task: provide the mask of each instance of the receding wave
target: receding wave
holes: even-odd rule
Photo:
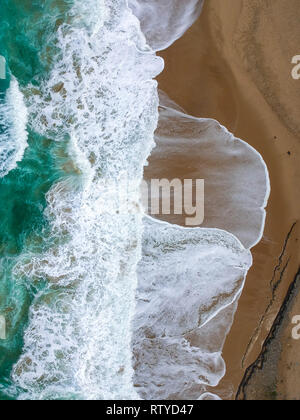
[[[260,154],[243,140],[236,138],[215,120],[190,116],[161,91],[160,98],[160,114],[158,128],[156,132],[156,147],[152,152],[146,172],[146,177],[154,179],[196,179],[200,178],[205,180],[205,218],[201,227],[217,228],[225,230],[235,235],[243,244],[247,248],[251,248],[261,240],[265,222],[266,213],[265,209],[270,191],[270,183],[267,167]],[[166,221],[184,225],[184,215],[165,216]]]
[[[216,386],[225,373],[225,366],[222,356],[224,341],[232,323],[237,301],[243,287],[246,274],[252,263],[251,255],[233,235],[217,229],[185,228],[154,220],[147,217],[145,221],[145,228],[143,246],[143,256],[138,269],[139,282],[136,315],[134,321],[134,345],[135,383],[142,397],[146,399],[196,399],[205,392],[206,386]]]
[[[135,383],[144,399],[194,399],[215,400],[220,398],[206,391],[208,387],[216,387],[226,372],[225,364],[222,358],[222,352],[226,337],[231,327],[247,273],[252,264],[250,249],[262,238],[266,214],[265,208],[270,192],[269,173],[260,154],[242,140],[236,138],[215,120],[196,118],[187,114],[163,92],[160,92],[160,104],[159,123],[156,132],[156,146],[152,151],[145,174],[146,179],[205,179],[205,216],[203,226],[195,228],[184,228],[184,215],[163,216],[164,222],[146,217],[143,247],[143,256],[138,269],[139,278],[137,312],[134,324],[135,330],[134,339]]]
[[[202,10],[204,0],[138,0],[129,0],[129,5],[140,21],[142,30],[146,37],[148,43],[154,51],[164,50],[172,44],[183,35],[186,31],[196,20],[199,16]]]

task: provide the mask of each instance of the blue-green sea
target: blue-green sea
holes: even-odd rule
[[[19,392],[11,387],[10,375],[13,364],[19,359],[23,345],[23,335],[28,319],[28,312],[33,296],[44,284],[29,285],[26,278],[14,275],[13,269],[20,256],[30,252],[39,252],[48,245],[48,223],[44,216],[44,211],[46,204],[45,195],[56,181],[64,176],[63,165],[65,145],[55,142],[53,138],[43,136],[28,127],[28,144],[21,162],[4,177],[0,178],[0,312],[6,319],[6,340],[0,340],[0,399],[15,398]],[[0,53],[6,60],[6,79],[0,81],[0,101],[4,104],[6,92],[10,85],[13,76],[17,79],[22,90],[30,83],[34,86],[38,86],[41,79],[45,77],[51,65],[53,45],[51,37],[59,21],[63,19],[68,6],[68,2],[59,1],[1,0],[0,29]],[[10,128],[0,123],[0,137]]]
[[[156,52],[168,47],[180,37],[201,14],[203,0],[167,0],[162,8],[156,0],[0,0],[0,400],[82,400],[183,399],[205,399],[207,389],[217,385],[226,372],[222,351],[252,259],[250,249],[262,237],[267,199],[270,191],[267,168],[260,155],[246,143],[236,138],[216,121],[189,116],[162,91],[159,98],[157,76],[164,69],[164,61]],[[189,189],[178,194],[181,207],[193,187],[193,178],[205,178],[208,207],[207,227],[181,226],[151,218],[142,204],[141,189],[145,167],[148,163],[154,180],[159,181],[170,170],[186,173]],[[195,206],[187,206],[181,216],[205,209],[202,201]],[[171,185],[169,193],[174,199],[174,209],[177,190]],[[150,154],[155,162],[151,169]]]
[[[130,179],[141,180],[144,165],[153,145],[153,132],[156,127],[158,102],[156,81],[152,80],[162,69],[162,62],[147,46],[138,21],[124,0],[1,0],[0,31],[0,63],[3,77],[0,81],[0,361],[0,399],[77,399],[134,398],[131,338],[131,323],[135,305],[136,271],[141,252],[142,217],[125,214],[116,217],[115,197],[105,184],[106,180],[118,182],[124,171]],[[139,182],[130,193],[132,202],[139,200]],[[124,56],[120,61],[120,49]]]

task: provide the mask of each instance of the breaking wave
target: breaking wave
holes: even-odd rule
[[[27,140],[28,135],[27,130],[27,119],[28,121],[27,109],[24,102],[24,98],[19,88],[18,81],[13,77],[3,99],[0,103],[0,177],[3,177],[16,167],[17,163],[22,160],[25,150],[28,145]]]

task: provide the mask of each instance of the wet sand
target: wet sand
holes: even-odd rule
[[[266,340],[259,358],[248,368],[238,391],[237,400],[299,400],[300,353],[300,340],[296,340],[292,330],[295,326],[293,320],[295,315],[298,316],[300,308],[299,304],[300,276],[300,270],[291,286],[281,308]]]
[[[227,367],[226,375],[215,392],[225,399],[234,399],[246,370],[258,357],[288,290],[298,270],[300,262],[299,255],[299,183],[300,121],[299,117],[300,97],[300,80],[294,80],[291,75],[292,67],[291,58],[299,53],[300,24],[299,0],[207,0],[201,17],[185,35],[166,51],[160,53],[165,60],[166,67],[159,79],[159,87],[191,115],[216,119],[237,137],[246,141],[261,153],[269,168],[272,190],[267,210],[267,219],[263,240],[253,250],[254,264],[248,275],[246,284],[233,325],[224,349],[224,357]],[[287,385],[281,392],[288,400],[290,392]],[[145,177],[151,177],[151,160]],[[292,380],[300,388],[300,376]]]

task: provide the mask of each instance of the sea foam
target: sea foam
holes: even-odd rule
[[[146,217],[143,245],[143,256],[138,269],[137,311],[134,321],[134,343],[135,383],[141,395],[147,399],[192,399],[215,400],[221,398],[207,391],[208,387],[216,387],[226,372],[222,352],[226,337],[230,330],[247,273],[252,264],[250,249],[262,238],[266,214],[265,208],[270,192],[270,183],[267,167],[260,154],[242,140],[234,137],[227,129],[214,120],[190,116],[164,93],[160,91],[160,104],[159,123],[155,134],[156,146],[152,151],[146,174],[152,179],[205,179],[205,216],[203,226],[195,228],[183,228],[185,215],[163,216],[169,223]]]
[[[71,398],[94,399],[129,399],[139,397],[133,388],[132,351],[131,347],[132,333],[131,323],[134,312],[137,281],[137,264],[141,256],[142,214],[118,214],[115,192],[106,187],[104,180],[121,181],[124,173],[133,181],[127,200],[139,206],[139,188],[146,159],[154,145],[153,134],[157,125],[158,111],[157,83],[151,79],[163,69],[163,62],[150,51],[140,30],[139,22],[123,0],[91,0],[87,2],[78,1],[69,13],[68,24],[60,25],[57,35],[58,57],[47,80],[41,80],[39,90],[28,87],[30,116],[30,124],[33,130],[56,141],[68,140],[71,172],[51,188],[47,196],[46,216],[51,226],[51,246],[42,254],[23,255],[15,268],[15,274],[27,278],[30,284],[47,283],[36,295],[30,310],[28,327],[25,332],[23,354],[13,370],[13,380],[22,390],[18,398],[40,399]]]
[[[202,10],[204,0],[129,0],[129,5],[132,9],[134,13],[140,20],[142,30],[146,37],[148,44],[156,51],[164,50],[181,37],[198,18]]]
[[[160,114],[158,127],[155,135],[156,145],[151,154],[146,174],[153,179],[204,179],[205,185],[205,218],[201,227],[216,228],[225,230],[235,235],[243,244],[247,248],[251,248],[260,241],[263,233],[266,215],[266,207],[270,192],[270,181],[267,167],[261,155],[252,147],[244,141],[236,137],[215,120],[204,118],[197,118],[189,115],[169,98],[165,93],[160,92]],[[184,225],[184,216],[165,216],[165,221]]]
[[[247,272],[252,263],[251,253],[243,247],[239,240],[229,233],[217,229],[185,228],[154,220],[146,216],[143,246],[143,256],[138,269],[139,283],[137,297],[137,308],[134,323],[134,339],[135,383],[142,397],[146,399],[196,399],[205,392],[207,386],[216,386],[225,373],[225,366],[222,356],[223,345],[232,323],[237,301],[242,290]]]
[[[27,109],[24,102],[24,97],[20,90],[19,85],[16,79],[12,78],[10,85],[6,92],[2,104],[0,101],[0,119],[1,123],[0,130],[0,177],[3,177],[16,167],[18,162],[22,160],[25,150],[28,147],[27,140],[28,135],[27,130],[27,124],[28,116]]]
[[[213,180],[218,196],[209,193],[211,204],[226,207],[225,219],[211,217],[211,228],[188,229],[135,214],[118,213],[119,204],[114,191],[103,180],[121,182],[125,173],[132,182],[132,187],[126,198],[133,206],[140,207],[140,184],[145,163],[154,145],[154,133],[158,120],[158,104],[157,85],[152,79],[163,69],[163,61],[153,54],[140,30],[140,24],[123,0],[90,0],[86,2],[77,1],[69,14],[66,24],[60,24],[57,34],[57,59],[47,79],[40,80],[39,89],[28,86],[27,91],[31,130],[59,142],[68,142],[69,165],[72,169],[48,191],[46,215],[51,227],[50,245],[42,254],[30,253],[21,255],[14,269],[15,275],[23,277],[38,290],[31,305],[28,326],[25,332],[23,353],[13,370],[12,379],[20,390],[19,399],[85,399],[180,398],[219,399],[207,391],[207,386],[216,386],[226,371],[222,351],[252,259],[249,249],[261,236],[265,215],[264,207],[269,190],[266,167],[257,153],[213,120],[199,120],[187,115],[168,98],[162,103],[157,139],[166,155],[172,150],[187,162],[195,152],[194,171],[187,176],[202,174],[198,163],[207,159],[213,164],[200,177]],[[193,1],[183,14],[183,1],[158,13],[168,22],[164,34],[151,27],[163,41],[159,44],[147,29],[146,8],[139,9],[142,27],[148,40],[154,49],[164,48],[180,36],[200,13],[202,3]],[[237,209],[236,218],[229,215],[235,205],[248,192],[250,197]],[[254,176],[245,189],[239,182],[248,179],[253,168]],[[220,193],[225,184],[228,189],[227,202]],[[258,181],[262,181],[257,194],[252,192]],[[158,6],[159,2],[144,2],[145,6]],[[230,159],[236,162],[232,169],[229,163]]]

